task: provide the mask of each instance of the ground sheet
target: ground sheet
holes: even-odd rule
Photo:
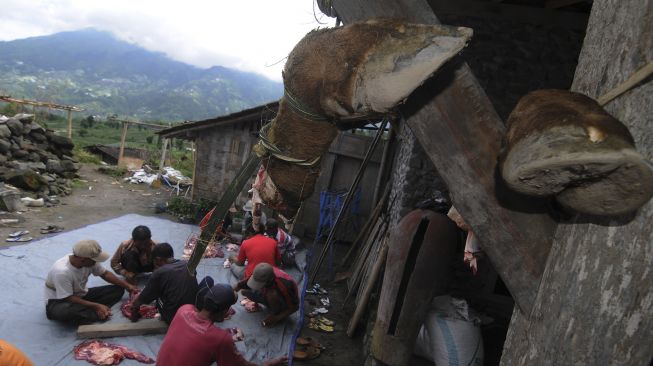
[[[72,245],[80,240],[89,238],[97,240],[107,252],[113,254],[120,242],[130,237],[131,231],[136,225],[146,225],[151,229],[155,242],[168,242],[173,246],[176,258],[181,258],[184,243],[189,235],[200,230],[196,226],[186,225],[159,218],[130,214],[68,232],[55,235],[24,245],[15,246],[0,250],[0,280],[2,292],[0,299],[0,338],[12,343],[30,357],[36,365],[56,365],[89,364],[84,361],[74,361],[72,350],[81,340],[76,339],[76,327],[48,320],[45,315],[44,280],[51,265],[58,259],[71,252]],[[266,359],[288,353],[300,318],[297,312],[284,323],[270,329],[261,327],[260,323],[266,312],[248,313],[240,304],[243,295],[233,307],[237,313],[229,320],[217,325],[221,327],[237,327],[243,330],[246,339],[236,345],[248,360],[258,363]],[[155,359],[164,335],[126,337],[106,338],[106,342],[124,345]],[[223,258],[202,259],[197,270],[198,281],[207,275],[213,277],[216,282],[233,284],[237,281],[230,272],[222,267]],[[130,322],[120,312],[119,303],[112,308],[113,315],[109,323]],[[287,270],[302,286],[303,272],[298,269]],[[90,276],[89,287],[107,284],[101,278]],[[304,255],[300,252],[298,256],[299,267],[303,269],[306,263]],[[134,360],[124,360],[120,365],[140,365]],[[226,256],[234,254],[223,248]],[[110,270],[108,261],[103,265]],[[125,293],[123,300],[128,299]]]

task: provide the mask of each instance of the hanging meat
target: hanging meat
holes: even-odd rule
[[[261,129],[260,142],[254,150],[262,159],[263,172],[259,174],[255,188],[265,204],[278,211],[287,218],[293,218],[301,202],[312,194],[319,172],[319,158],[327,151],[339,128],[352,121],[376,118],[391,111],[404,100],[442,65],[462,50],[472,35],[470,28],[435,25],[411,24],[396,20],[378,19],[335,28],[315,30],[309,33],[298,43],[288,57],[283,74],[285,93],[279,104],[278,114],[271,124]]]

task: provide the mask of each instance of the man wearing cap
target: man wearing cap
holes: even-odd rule
[[[120,279],[115,275],[100,265],[111,256],[104,251],[96,240],[82,240],[74,245],[72,254],[63,257],[55,262],[47,275],[45,284],[46,314],[48,319],[62,321],[77,324],[85,324],[108,319],[111,315],[110,307],[119,301],[122,297],[125,289],[131,292],[138,291],[136,287]],[[90,274],[100,277],[113,285],[90,288],[86,286]]]
[[[262,322],[263,327],[272,326],[282,321],[299,309],[299,300],[297,284],[293,278],[285,272],[278,268],[265,263],[260,263],[255,268],[251,277],[238,283],[234,288],[235,291],[243,290],[243,295],[253,301],[264,305],[268,308],[269,314]]]
[[[229,309],[237,301],[237,296],[230,286],[223,284],[218,284],[209,288],[203,300],[202,308],[200,309],[190,304],[180,307],[173,320],[161,345],[157,358],[157,366],[208,366],[216,363],[221,366],[254,366],[256,364],[246,361],[236,348],[231,333],[212,324],[223,321]],[[272,360],[266,361],[261,365],[270,366],[279,365],[288,361],[286,356]]]

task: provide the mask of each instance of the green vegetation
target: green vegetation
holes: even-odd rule
[[[172,197],[168,203],[168,212],[179,217],[189,218],[195,223],[199,223],[204,216],[212,209],[214,208],[217,202],[201,199],[195,202],[191,202],[189,199],[182,197]]]
[[[87,163],[99,165],[101,164],[101,159],[99,156],[90,153],[78,146],[76,146],[73,151],[74,157],[75,159],[81,163]]]
[[[109,166],[102,166],[98,168],[98,171],[102,173],[113,177],[119,179],[125,177],[128,172],[128,171],[125,167]]]

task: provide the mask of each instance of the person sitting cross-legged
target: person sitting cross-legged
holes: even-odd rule
[[[195,303],[198,290],[198,285],[196,277],[189,272],[187,266],[187,261],[183,261],[174,259],[173,249],[169,243],[160,243],[155,246],[151,253],[153,261],[154,271],[148,281],[144,289],[132,303],[132,307],[131,312],[133,321],[137,320],[140,315],[138,310],[141,304],[146,304],[156,300],[156,305],[162,320],[169,324],[177,311],[182,305]]]
[[[74,245],[72,254],[63,257],[55,262],[48,273],[45,283],[46,315],[49,319],[78,324],[86,324],[108,319],[111,315],[111,307],[121,299],[125,289],[131,292],[138,290],[135,286],[124,281],[103,267],[100,263],[106,261],[110,255],[104,251],[96,240],[82,240]],[[112,285],[89,288],[86,287],[88,279],[91,274],[99,276]]]
[[[233,304],[237,301],[237,295],[229,285],[223,284],[217,284],[207,289],[201,309],[190,304],[181,306],[175,316],[160,347],[156,365],[161,366],[208,366],[216,363],[221,366],[255,366],[255,364],[247,361],[237,350],[230,332],[214,325],[215,322],[222,322]],[[261,365],[268,366],[280,365],[287,362],[287,356],[267,361]]]
[[[136,275],[140,273],[153,272],[152,251],[156,243],[151,238],[151,231],[147,226],[139,225],[133,229],[131,239],[123,241],[118,247],[111,260],[111,266],[116,273],[125,277],[128,282],[136,284]]]
[[[228,259],[235,265],[231,265],[231,271],[238,280],[244,279],[248,279],[252,274],[256,265],[260,263],[268,263],[271,265],[280,265],[281,257],[276,240],[268,237],[264,235],[265,231],[265,225],[260,224],[258,230],[255,235],[248,239],[243,241],[241,245],[237,256],[232,256]],[[244,265],[247,260],[247,266]]]
[[[268,308],[269,314],[262,322],[263,327],[272,326],[284,320],[299,309],[299,297],[297,284],[293,278],[285,272],[278,268],[265,263],[260,263],[255,268],[252,275],[249,279],[241,281],[234,286],[234,290],[238,291],[242,290],[242,295],[253,301],[264,305]]]

